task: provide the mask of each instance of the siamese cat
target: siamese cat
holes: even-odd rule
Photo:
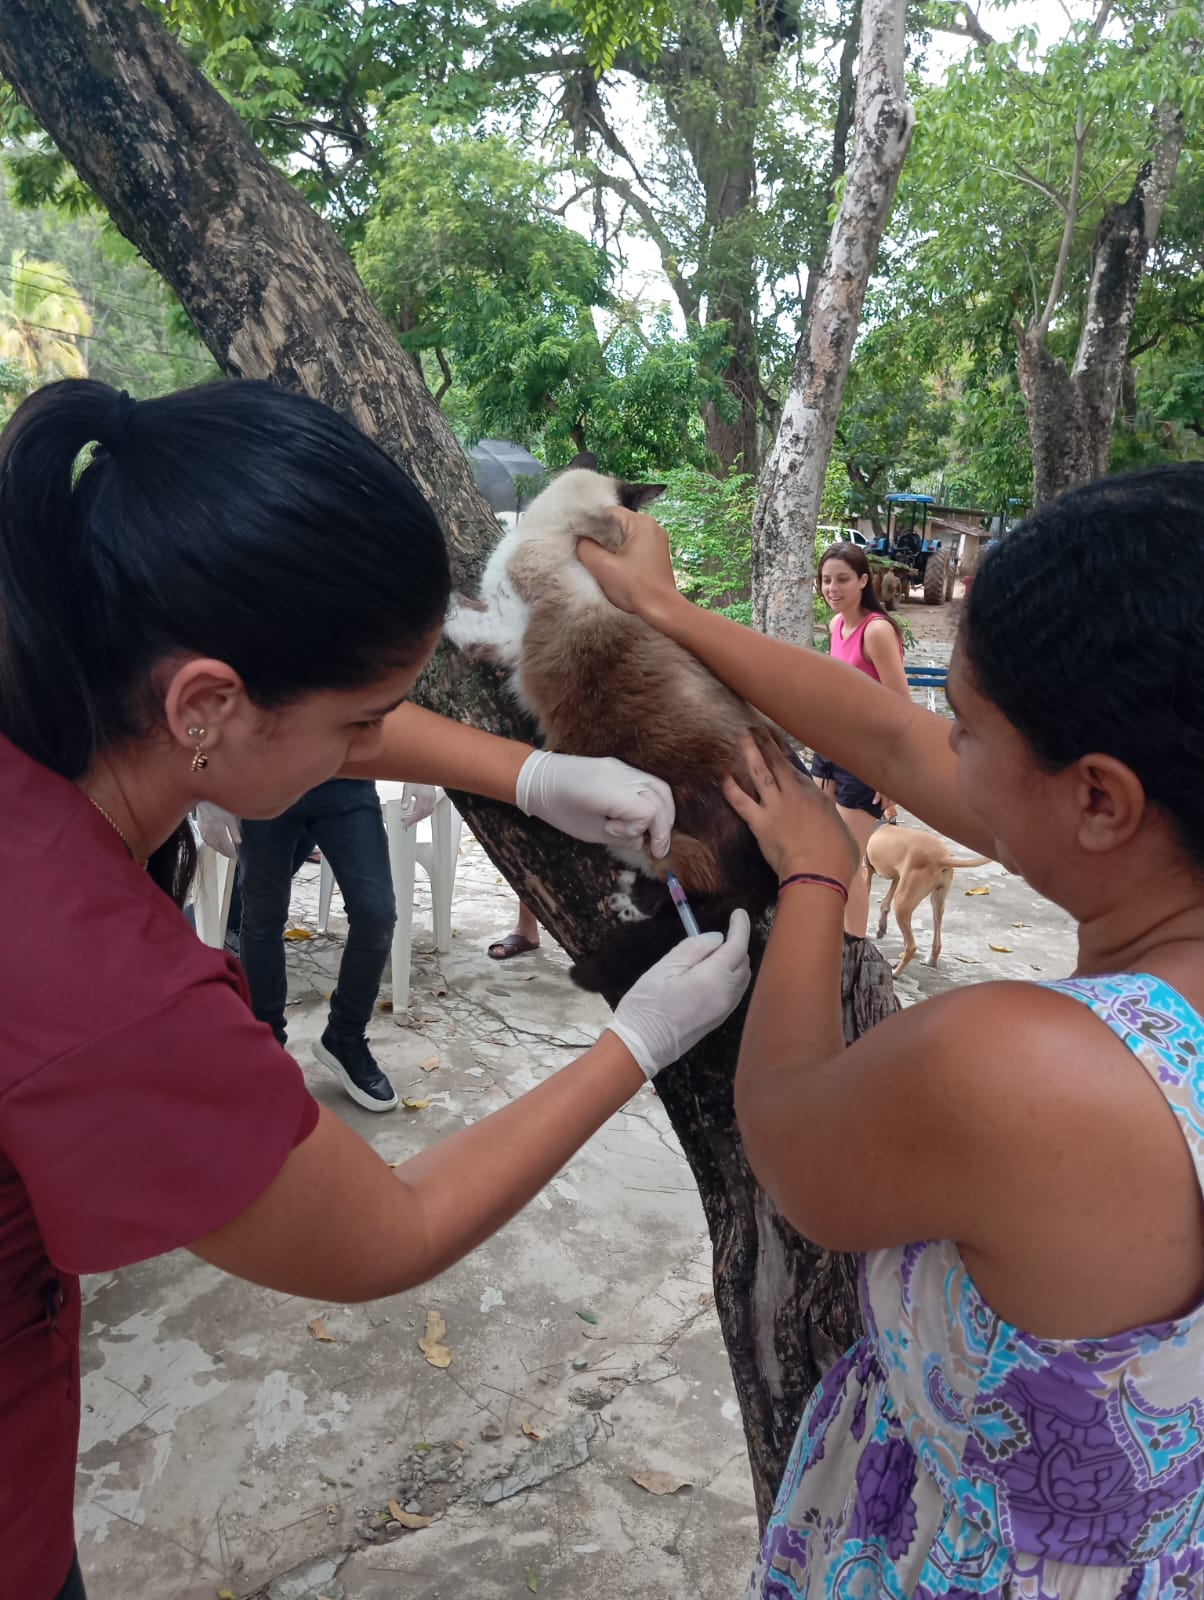
[[[458,648],[509,671],[511,692],[536,721],[547,748],[568,754],[617,757],[670,783],[675,796],[676,818],[669,857],[657,862],[637,843],[607,846],[628,870],[610,904],[624,925],[604,927],[598,948],[572,968],[572,977],[584,988],[616,997],[681,937],[680,923],[663,882],[667,868],[681,879],[703,931],[725,930],[732,909],[743,905],[755,920],[776,898],[776,880],[750,832],[725,801],[719,782],[729,772],[750,788],[739,744],[745,733],[787,749],[777,730],[715,678],[696,658],[641,620],[612,606],[576,554],[577,539],[587,535],[612,550],[622,545],[622,532],[607,512],[618,505],[637,511],[663,492],[664,485],[631,485],[576,463],[553,479],[496,547],[483,574],[479,601],[453,598],[444,633]]]

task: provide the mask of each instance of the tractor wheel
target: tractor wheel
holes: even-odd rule
[[[929,554],[925,567],[923,583],[925,604],[940,605],[945,601],[945,585],[948,560],[947,553],[939,549]]]

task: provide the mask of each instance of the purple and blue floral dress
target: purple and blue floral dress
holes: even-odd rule
[[[984,1596],[1008,1600],[1200,1600],[1204,1595],[1204,1306],[1179,1319],[1100,1339],[1053,1340],[1033,1337],[998,1317],[979,1296],[953,1242],[936,1241],[873,1253],[862,1260],[861,1297],[868,1333],[828,1373],[807,1407],[745,1600],[929,1600]],[[1149,975],[1127,975],[1049,985],[1086,1005],[1130,1048],[1167,1099],[1204,1183],[1204,1020],[1171,988]]]

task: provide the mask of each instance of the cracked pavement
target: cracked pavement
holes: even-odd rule
[[[711,1295],[710,1248],[696,1191],[658,1101],[644,1089],[504,1231],[430,1286],[370,1306],[323,1306],[231,1280],[183,1252],[86,1283],[83,1322],[83,1417],[77,1511],[80,1553],[91,1600],[268,1596],[272,1600],[485,1600],[521,1594],[727,1597],[740,1593],[757,1537],[743,1438]],[[336,895],[328,936],[289,942],[291,1044],[315,1093],[394,1162],[521,1094],[593,1040],[607,1016],[604,1004],[569,985],[566,956],[547,939],[539,954],[494,964],[484,946],[513,924],[514,897],[466,833],[454,900],[452,952],[430,953],[429,891],[418,874],[412,1002],[403,1027],[379,1011],[370,1038],[400,1095],[428,1100],[425,1110],[376,1117],[353,1106],[310,1056],[334,981],[345,925]],[[592,1431],[585,1459],[489,1505],[488,1486],[533,1470],[574,1426]],[[431,1309],[445,1318],[452,1365],[435,1369],[417,1347]],[[292,925],[315,929],[318,868],[306,865],[295,885]],[[685,1483],[677,1493],[654,1495],[632,1480],[651,1471]],[[411,1532],[399,1527],[392,1513],[437,1519]],[[333,1343],[318,1342],[307,1325],[318,1314]]]

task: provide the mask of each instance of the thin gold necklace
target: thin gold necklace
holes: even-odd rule
[[[138,859],[128,839],[121,828],[105,808],[91,795],[86,795],[90,802],[115,831],[126,849],[131,859],[137,863]],[[139,863],[144,871],[148,866],[148,860],[144,860]]]

